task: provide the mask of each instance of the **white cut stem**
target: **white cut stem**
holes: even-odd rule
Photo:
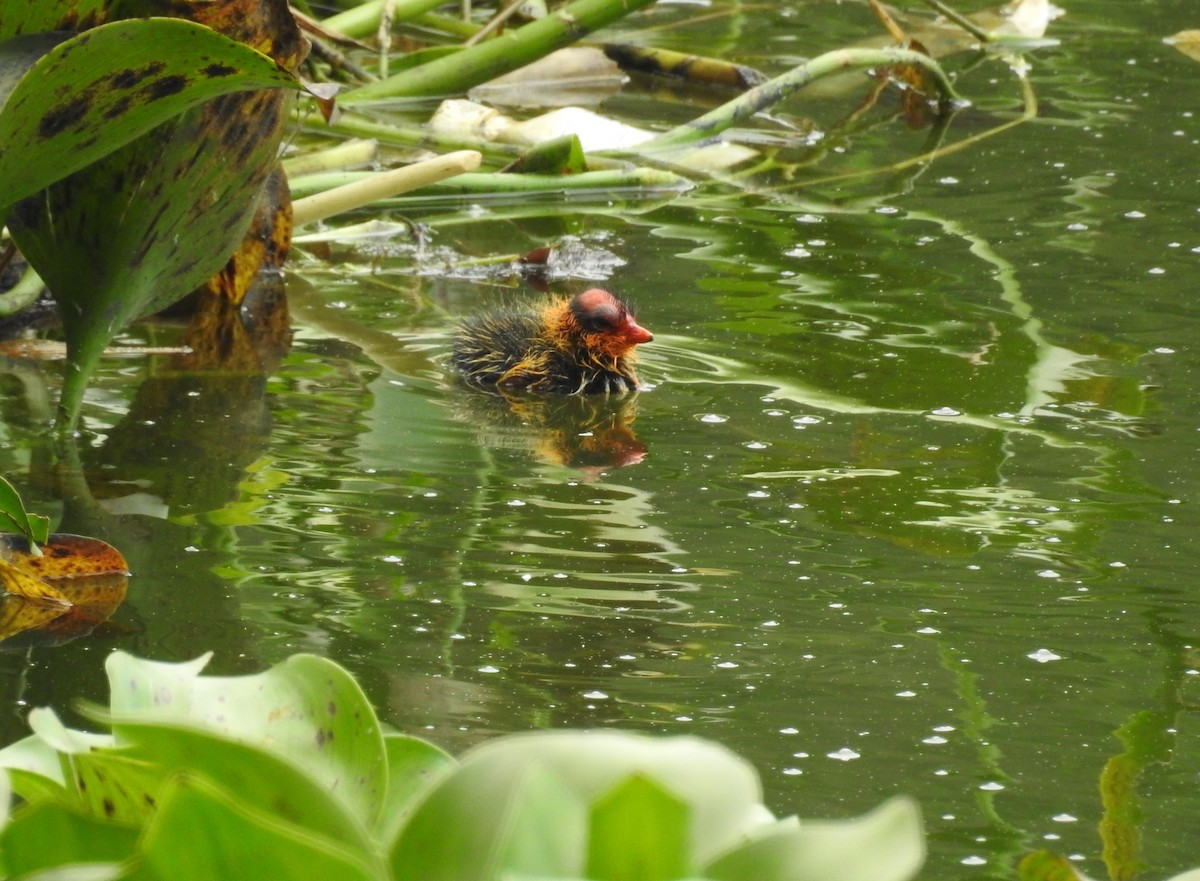
[[[464,149],[400,168],[375,174],[368,178],[297,200],[293,204],[293,226],[298,227],[358,208],[379,200],[392,197],[476,169],[481,163],[481,153]]]

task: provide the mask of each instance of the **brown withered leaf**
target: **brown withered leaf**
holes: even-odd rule
[[[256,210],[248,230],[237,250],[229,259],[224,268],[207,281],[204,289],[207,293],[227,300],[234,304],[240,304],[256,278],[261,272],[281,269],[290,248],[293,229],[290,194],[285,173],[278,165],[260,189]]]
[[[89,632],[111,615],[125,598],[128,584],[127,563],[119,551],[103,541],[82,536],[61,533],[52,535],[39,554],[32,553],[25,537],[0,533],[0,585],[5,593],[0,598],[0,642],[9,647],[16,645],[57,644]]]
[[[88,576],[113,575],[128,575],[128,566],[123,556],[114,547],[98,539],[66,533],[54,533],[45,545],[40,546],[41,555],[31,552],[28,542],[21,536],[10,534],[0,534],[0,560],[30,576],[51,582]]]

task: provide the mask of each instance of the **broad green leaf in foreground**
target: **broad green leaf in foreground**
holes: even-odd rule
[[[339,801],[337,794],[324,787],[301,767],[262,747],[240,743],[214,733],[175,725],[129,724],[117,722],[119,740],[134,744],[126,751],[131,758],[157,766],[160,778],[179,773],[198,774],[233,793],[248,807],[269,812],[281,819],[334,842],[341,842],[364,854],[372,850],[364,826],[356,821]]]
[[[455,766],[455,761],[450,755],[427,741],[399,733],[388,733],[383,737],[387,755],[389,779],[386,792],[386,799],[379,814],[375,829],[376,836],[386,848],[390,848],[401,828],[411,814],[422,795]]]
[[[906,798],[895,798],[861,817],[842,821],[798,821],[794,818],[785,819],[723,855],[705,868],[703,874],[713,881],[828,881],[831,877],[843,881],[906,881],[915,877],[925,858],[925,844],[919,810],[914,802]]]
[[[688,842],[689,808],[647,775],[635,774],[593,805],[590,820],[587,878],[603,881],[675,881],[689,876],[694,867],[689,865]]]
[[[118,738],[122,733],[122,722],[186,724],[210,729],[228,737],[278,753],[328,789],[335,790],[367,826],[375,820],[386,788],[386,761],[382,735],[375,713],[357,683],[345,670],[329,660],[309,655],[298,655],[260,674],[236,677],[199,676],[206,658],[180,665],[141,660],[121,652],[113,652],[106,663],[112,696],[111,709]]]
[[[133,852],[138,835],[137,830],[82,814],[54,801],[44,801],[21,812],[0,834],[0,847],[5,863],[4,867],[10,877],[77,864],[120,863]],[[112,877],[119,877],[115,865]],[[53,847],[45,846],[52,841]]]
[[[691,865],[698,865],[744,838],[752,830],[774,821],[762,803],[758,777],[748,763],[716,744],[690,737],[654,738],[619,732],[538,732],[507,737],[468,751],[456,771],[442,778],[417,808],[409,824],[402,831],[391,859],[396,878],[456,881],[497,878],[501,872],[555,874],[561,877],[580,877],[588,860],[588,818],[595,804],[633,776],[644,775],[690,811],[685,846]],[[553,844],[554,852],[537,853],[522,845],[531,818],[531,787],[540,794],[546,819],[542,839]]]
[[[5,208],[97,160],[189,108],[214,97],[236,91],[275,87],[298,88],[297,79],[266,56],[203,26],[179,19],[141,19],[112,22],[64,41],[42,56],[16,85],[0,111],[0,198]]]
[[[140,846],[140,860],[145,870],[129,877],[140,879],[171,879],[175,881],[264,881],[268,879],[326,879],[340,881],[364,881],[381,878],[359,858],[343,848],[284,822],[270,814],[250,809],[233,794],[201,778],[182,776],[170,784]]]

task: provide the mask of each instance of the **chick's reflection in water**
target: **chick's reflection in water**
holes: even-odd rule
[[[598,396],[551,396],[517,395],[461,389],[456,401],[456,417],[476,425],[482,443],[490,447],[526,450],[548,464],[570,467],[592,472],[641,463],[648,449],[637,437],[631,426],[636,417],[637,397],[635,392],[620,397]]]

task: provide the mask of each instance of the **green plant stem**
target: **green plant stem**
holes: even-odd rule
[[[372,36],[378,27],[381,19],[385,0],[369,0],[367,2],[321,21],[323,27],[357,39]],[[396,0],[392,21],[407,21],[441,6],[446,0]]]
[[[31,305],[37,300],[45,286],[41,279],[32,267],[28,267],[14,286],[0,296],[0,316],[7,317],[15,314]]]
[[[502,144],[471,138],[449,138],[432,134],[420,126],[406,126],[377,122],[347,112],[337,121],[327,125],[321,122],[313,129],[322,133],[333,132],[357,138],[368,138],[392,146],[418,148],[440,153],[466,149],[479,151],[485,158],[500,163],[506,163],[523,154],[525,149],[516,145]]]
[[[497,173],[466,173],[428,186],[426,191],[441,194],[451,193],[469,195],[489,194],[494,195],[548,193],[563,193],[578,190],[608,189],[615,190],[640,189],[659,189],[682,190],[692,185],[686,179],[671,172],[648,168],[635,168],[626,170],[611,170],[588,172],[572,175],[505,174]],[[293,182],[294,194],[299,195],[325,190],[368,179],[375,173],[367,172],[340,172],[299,178]]]
[[[68,344],[68,356],[64,366],[64,377],[57,412],[55,426],[58,438],[62,443],[72,442],[77,428],[87,387],[105,348],[111,340],[111,335],[98,333],[74,334],[67,332],[68,340],[79,340],[76,345]],[[64,325],[70,324],[68,315],[64,312]],[[72,309],[73,305],[67,304],[61,308]]]
[[[628,14],[649,4],[651,0],[575,0],[545,17],[500,35],[482,44],[401,72],[385,80],[365,85],[344,94],[339,100],[344,104],[385,99],[456,94],[541,58],[553,51],[576,42]]]
[[[641,145],[639,150],[681,145],[709,139],[759,112],[780,102],[815,80],[851,69],[881,66],[919,65],[931,73],[941,93],[941,103],[946,104],[959,100],[947,76],[938,64],[927,55],[910,50],[885,49],[842,49],[829,52],[810,60],[788,72],[747,91],[735,99],[689,122],[672,129]]]

